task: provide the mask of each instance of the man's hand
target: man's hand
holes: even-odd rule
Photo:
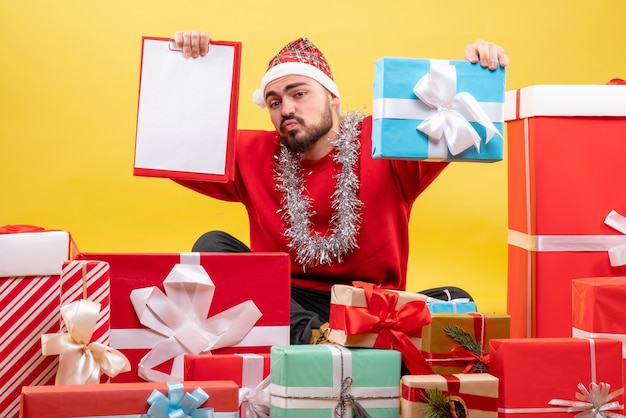
[[[196,58],[200,56],[205,56],[208,52],[209,44],[212,39],[211,34],[197,30],[191,31],[177,31],[174,35],[174,40],[177,47],[182,49],[184,56]]]
[[[480,62],[481,67],[487,67],[492,70],[495,70],[499,64],[503,68],[509,64],[509,59],[503,48],[497,44],[480,39],[475,42],[465,46],[465,59],[466,59],[473,63]]]

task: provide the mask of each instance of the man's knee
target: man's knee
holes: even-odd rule
[[[192,248],[192,252],[250,252],[250,249],[241,241],[229,234],[223,231],[216,230],[207,232],[202,235],[197,239]]]

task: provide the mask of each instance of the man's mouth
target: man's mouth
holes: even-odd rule
[[[297,125],[302,125],[303,123],[300,119],[293,115],[291,115],[284,118],[283,119],[281,123],[281,129],[286,131],[290,131],[291,130],[296,129]]]
[[[282,124],[282,129],[288,131],[295,128],[298,124],[298,122],[294,119],[287,119],[289,120],[285,120]]]

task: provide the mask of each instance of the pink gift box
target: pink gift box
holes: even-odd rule
[[[209,276],[215,286],[214,296],[210,303],[208,314],[209,319],[241,303],[253,302],[260,312],[260,317],[242,341],[233,345],[210,350],[214,354],[243,353],[268,353],[272,345],[289,345],[290,266],[288,253],[143,253],[82,253],[77,255],[77,259],[107,261],[110,266],[111,288],[111,319],[110,346],[119,350],[130,360],[132,370],[112,378],[112,382],[137,382],[143,379],[139,374],[141,360],[152,353],[153,348],[164,341],[167,337],[142,324],[131,300],[131,293],[139,289],[157,289],[157,293],[163,293],[163,284],[168,275],[181,267],[197,269]],[[155,369],[168,374],[172,368],[183,375],[182,356],[180,363],[174,364],[170,359]],[[203,354],[189,350],[183,354]],[[197,346],[194,350],[201,351],[202,347]]]

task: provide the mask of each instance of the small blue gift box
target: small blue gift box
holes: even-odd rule
[[[499,67],[493,71],[468,61],[436,60],[389,57],[384,57],[375,62],[372,142],[373,140],[373,158],[426,160],[431,161],[460,161],[491,162],[503,160],[504,99],[505,93],[505,69]]]
[[[465,300],[455,301],[438,301],[435,300],[427,302],[427,305],[431,313],[473,313],[477,312],[476,305],[474,301]]]

